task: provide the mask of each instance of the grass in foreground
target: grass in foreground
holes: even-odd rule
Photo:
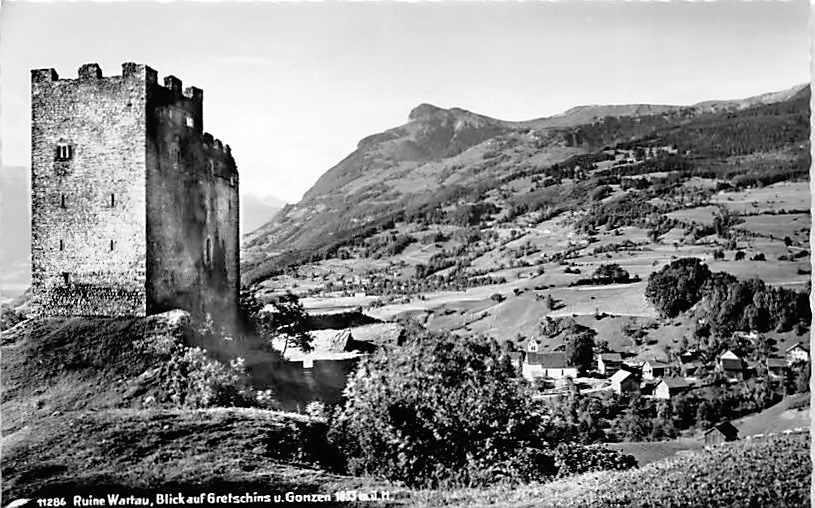
[[[810,506],[810,481],[812,469],[809,452],[810,433],[799,433],[731,443],[695,453],[652,463],[638,469],[620,472],[603,472],[580,475],[544,484],[519,487],[499,487],[487,489],[465,489],[454,491],[421,491],[411,495],[411,503],[418,506],[577,507],[621,507],[625,506],[660,507],[757,506],[794,507]]]
[[[279,494],[287,492],[332,494],[340,490],[368,488],[372,482],[330,473],[313,465],[298,461],[307,442],[299,432],[297,423],[304,423],[304,416],[252,409],[157,410],[112,409],[101,411],[82,411],[43,418],[3,439],[3,502],[21,498],[108,493],[137,494],[179,491],[195,495],[201,492]]]

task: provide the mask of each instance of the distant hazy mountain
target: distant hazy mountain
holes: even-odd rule
[[[240,213],[241,223],[241,234],[244,235],[253,231],[268,222],[285,206],[285,202],[272,196],[267,196],[261,197],[253,194],[245,193],[241,195],[241,209]]]
[[[30,284],[30,235],[29,175],[28,168],[17,166],[1,166],[0,171],[0,236],[2,240],[0,244],[0,296],[13,296],[21,292]]]

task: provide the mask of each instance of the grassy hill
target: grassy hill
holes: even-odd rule
[[[126,496],[160,491],[199,494],[202,486],[215,493],[241,493],[262,490],[266,493],[305,492],[333,493],[341,487],[354,488],[364,482],[330,473],[330,458],[318,439],[307,438],[312,420],[300,415],[260,409],[196,409],[189,390],[204,391],[214,389],[212,374],[226,368],[224,362],[239,355],[247,358],[246,367],[253,383],[268,378],[278,357],[237,337],[228,341],[202,334],[181,310],[144,318],[60,318],[28,320],[0,333],[2,368],[2,496],[5,504],[15,498],[116,493]],[[207,357],[190,354],[194,347],[206,347]],[[177,397],[187,391],[187,399]]]
[[[256,492],[264,494],[305,493],[331,493],[342,488],[359,488],[365,481],[337,475],[307,463],[309,456],[298,429],[307,422],[302,416],[255,409],[149,410],[110,409],[97,411],[74,411],[40,418],[18,431],[3,437],[3,499],[95,494],[110,492],[123,495],[150,495],[155,492],[199,494],[204,487],[207,492],[240,494]]]
[[[756,506],[801,507],[810,505],[811,464],[809,458],[809,432],[787,435],[781,434],[762,439],[730,443],[649,464],[641,468],[619,472],[604,472],[580,475],[536,486],[510,487],[478,490],[436,491],[416,493],[412,500],[417,506],[481,506],[510,507],[533,506],[556,507],[589,507],[635,506],[646,507],[681,506],[692,507],[723,506]]]
[[[759,413],[741,418],[732,422],[742,437],[751,436],[759,434],[776,433],[797,429],[810,427],[810,393],[802,393],[787,397],[777,404]]]

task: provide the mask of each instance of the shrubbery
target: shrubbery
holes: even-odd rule
[[[8,329],[14,326],[25,319],[25,316],[18,312],[13,307],[6,305],[0,305],[0,331]]]
[[[791,507],[810,506],[811,465],[808,433],[788,435],[780,435],[767,438],[729,444],[705,451],[654,463],[630,472],[603,475],[596,488],[582,492],[579,499],[572,499],[575,506],[758,506]]]
[[[158,365],[159,394],[156,403],[169,403],[179,407],[192,408],[201,408],[217,406],[248,406],[253,404],[253,392],[247,384],[247,378],[242,358],[233,359],[228,365],[208,357],[203,349],[187,346],[172,336],[164,335],[145,339],[138,346],[159,358]]]
[[[555,451],[555,462],[558,469],[557,476],[562,477],[577,474],[607,470],[624,470],[637,467],[636,459],[632,456],[601,446],[585,446],[565,443],[558,446]]]
[[[424,333],[398,350],[378,353],[362,362],[356,374],[345,388],[346,403],[338,411],[332,424],[331,437],[347,458],[348,471],[355,474],[369,473],[404,482],[412,486],[430,486],[443,484],[480,485],[503,479],[530,480],[553,474],[555,470],[551,455],[540,440],[541,422],[523,382],[516,377],[515,370],[497,343],[483,338],[462,338]]]

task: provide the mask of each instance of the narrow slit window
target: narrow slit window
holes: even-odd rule
[[[181,150],[180,149],[176,149],[176,163],[179,164],[182,162],[181,154]]]
[[[115,207],[116,203],[115,195],[116,194],[112,193],[110,195],[110,206],[111,208]]]
[[[205,258],[205,262],[208,266],[211,262],[211,239],[207,237],[206,241]]]
[[[66,195],[64,194],[62,194],[60,204],[61,208],[67,208],[67,202]]]
[[[59,242],[59,250],[62,251],[64,250],[64,240],[60,239]]]
[[[70,284],[70,274],[67,272],[63,272],[62,275],[63,281],[66,286]]]
[[[72,156],[72,148],[69,144],[65,143],[58,143],[57,148],[56,159],[62,161],[70,160]]]
[[[111,239],[109,245],[110,252],[114,250],[114,240]]]

